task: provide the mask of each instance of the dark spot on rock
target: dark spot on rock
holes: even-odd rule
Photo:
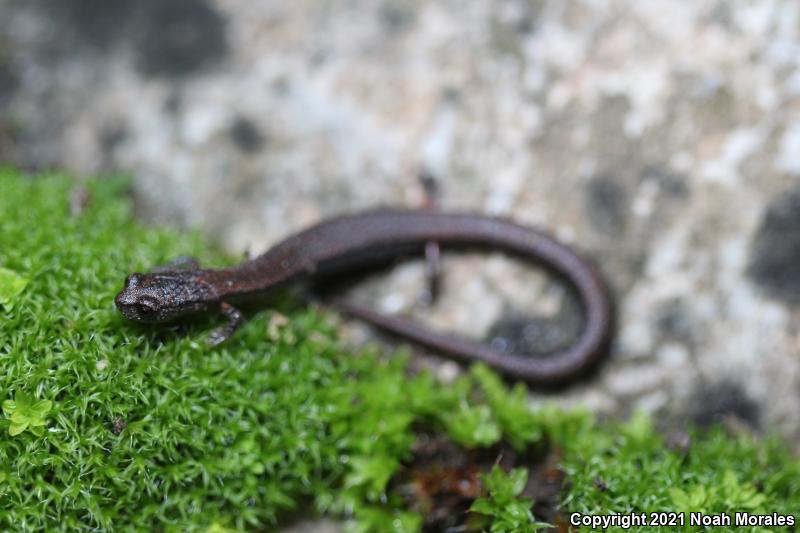
[[[164,101],[163,105],[164,109],[167,113],[174,114],[181,110],[182,102],[181,95],[176,91],[172,91],[169,95]]]
[[[19,87],[19,81],[10,64],[1,60],[0,58],[0,109],[6,106],[13,95]]]
[[[515,24],[514,27],[516,31],[522,34],[528,34],[532,32],[536,27],[537,23],[538,14],[527,13],[519,19]]]
[[[663,337],[673,340],[688,343],[694,339],[695,335],[691,313],[683,301],[675,299],[660,305],[656,311],[655,316],[655,323],[656,327]]]
[[[290,80],[283,76],[280,76],[274,80],[271,84],[271,88],[274,94],[281,97],[285,96],[289,94],[291,87]]]
[[[385,28],[392,33],[399,33],[406,30],[412,26],[415,20],[414,11],[403,3],[390,3],[383,5],[380,9],[379,14]]]
[[[124,141],[127,136],[127,131],[123,124],[119,123],[105,126],[101,131],[99,135],[99,144],[103,153],[110,153]]]
[[[217,63],[227,55],[228,43],[225,28],[226,18],[207,1],[185,0],[172,0],[165,2],[158,0],[148,0],[146,14],[143,18],[137,40],[140,69],[146,74],[152,76],[179,77],[195,73]]]
[[[234,143],[244,152],[252,152],[256,151],[262,147],[264,143],[264,138],[256,125],[250,120],[244,117],[237,117],[230,128],[230,136]]]
[[[565,301],[560,311],[554,316],[523,316],[514,312],[508,313],[492,325],[486,337],[486,341],[494,350],[505,353],[539,356],[547,355],[571,345],[579,334],[583,324],[583,316],[579,305],[574,296],[570,296]]]
[[[116,1],[98,0],[61,0],[54,2],[47,0],[40,0],[37,4],[43,11],[49,22],[57,23],[70,30],[70,35],[76,42],[102,51],[118,41],[129,36],[127,31],[130,27],[130,23],[136,19],[143,4],[140,0],[120,0]]]
[[[660,191],[671,197],[679,198],[683,198],[687,196],[689,192],[687,182],[684,176],[670,172],[657,166],[648,166],[643,169],[640,175],[640,182],[644,183],[649,182],[654,182],[658,184]]]
[[[443,102],[452,105],[459,104],[462,98],[462,94],[460,89],[456,87],[445,87],[441,93],[441,97]]]
[[[700,427],[707,427],[719,423],[732,416],[746,423],[753,428],[758,429],[760,422],[760,410],[755,401],[750,398],[739,384],[729,381],[723,381],[710,385],[701,386],[694,392],[690,405],[690,418]]]
[[[316,49],[312,51],[310,55],[309,62],[313,68],[318,68],[324,65],[332,57],[332,53],[330,49],[320,44]]]
[[[773,200],[769,205],[751,244],[750,259],[747,272],[750,278],[768,295],[787,304],[795,306],[800,304],[800,230],[800,188],[796,188]]]
[[[732,11],[732,7],[724,3],[717,3],[709,10],[701,20],[705,24],[716,24],[727,30],[735,27],[734,17]]]
[[[601,232],[614,235],[621,233],[625,227],[627,216],[627,197],[625,189],[608,175],[599,175],[590,181],[587,188],[586,205],[588,216],[591,224]]]
[[[540,1],[528,1],[519,3],[518,7],[519,11],[517,15],[513,26],[515,30],[521,34],[529,34],[535,31],[539,27],[539,23],[542,17],[542,13],[545,7],[545,3]]]

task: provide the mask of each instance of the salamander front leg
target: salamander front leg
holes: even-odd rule
[[[244,321],[242,313],[236,308],[225,302],[220,302],[220,311],[228,320],[227,324],[216,329],[211,333],[207,341],[209,345],[214,346],[218,345],[230,338],[236,330]]]

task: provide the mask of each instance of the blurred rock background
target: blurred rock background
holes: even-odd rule
[[[643,407],[680,428],[689,419],[701,424],[723,419],[800,438],[800,10],[795,1],[549,0],[444,1],[392,0],[313,0],[242,2],[231,0],[8,0],[0,4],[0,160],[29,170],[62,169],[85,176],[122,172],[135,177],[134,193],[141,218],[151,222],[199,228],[234,252],[260,252],[280,238],[325,216],[379,204],[414,207],[424,198],[416,177],[423,168],[440,180],[444,208],[499,214],[547,228],[595,258],[618,294],[620,332],[611,357],[592,379],[542,399],[581,405],[615,417]],[[446,328],[468,331],[502,348],[544,352],[569,340],[581,318],[568,293],[547,277],[499,256],[446,258],[443,298],[429,310],[417,303],[423,271],[414,262],[370,283],[361,291],[387,311],[415,313]],[[454,365],[424,358],[447,378]],[[351,329],[356,341],[369,330]]]

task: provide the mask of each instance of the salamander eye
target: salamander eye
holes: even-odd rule
[[[155,299],[146,296],[140,298],[136,303],[137,308],[142,314],[147,315],[156,313],[158,310],[158,305]]]

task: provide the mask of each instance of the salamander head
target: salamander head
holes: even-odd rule
[[[215,300],[213,290],[202,278],[197,271],[176,271],[171,272],[147,274],[134,273],[126,278],[124,289],[115,297],[115,302],[121,313],[129,319],[137,322],[148,323],[166,322],[182,315],[208,309]]]

